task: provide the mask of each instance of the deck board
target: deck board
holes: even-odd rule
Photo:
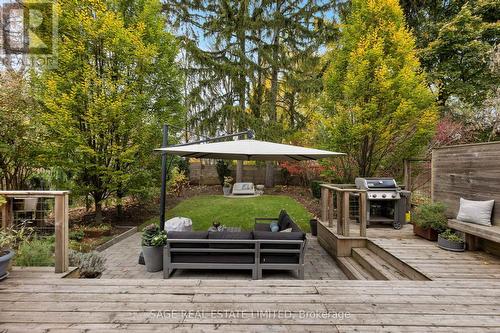
[[[496,280],[500,279],[500,258],[481,251],[450,252],[439,248],[435,242],[430,242],[423,239],[409,239],[370,238],[371,241],[400,260],[408,264],[428,277],[432,280],[468,280],[487,279]]]
[[[114,332],[126,329],[136,332],[188,331],[193,332],[346,332],[354,331],[451,332],[470,327],[475,329],[467,331],[500,331],[500,281],[489,281],[483,284],[476,281],[372,281],[321,280],[295,281],[268,280],[264,281],[240,280],[169,280],[159,281],[132,279],[105,279],[95,280],[47,278],[41,279],[28,278],[22,279],[10,278],[0,284],[0,331],[13,332]],[[348,312],[350,316],[336,314]]]

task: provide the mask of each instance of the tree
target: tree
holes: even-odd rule
[[[176,123],[176,119],[183,119],[179,88],[183,84],[175,60],[177,49],[175,38],[166,31],[159,1],[145,0],[135,2],[106,0],[86,1],[65,0],[60,2],[58,65],[56,69],[43,71],[38,85],[40,98],[45,108],[43,116],[52,136],[54,156],[54,163],[72,172],[78,185],[77,192],[91,195],[95,204],[97,223],[102,220],[102,202],[112,196],[120,198],[127,194],[141,191],[155,179],[148,168],[152,160],[152,150],[160,144],[159,125],[165,121]]]
[[[333,45],[326,56],[326,61],[331,61],[324,78],[324,95],[322,124],[318,136],[325,147],[347,153],[347,158],[341,162],[344,177],[349,181],[355,176],[371,176],[380,171],[389,169],[395,164],[401,163],[404,158],[418,155],[432,137],[437,120],[437,114],[433,96],[428,87],[416,56],[414,39],[406,27],[402,11],[396,0],[381,0],[375,1],[353,0],[351,12],[342,24],[340,41]]]
[[[0,73],[0,188],[7,190],[19,190],[29,188],[29,179],[42,164],[42,158],[45,146],[45,131],[37,116],[37,105],[31,94],[28,75],[24,73],[8,70]]]
[[[424,65],[430,73],[430,78],[438,90],[438,104],[444,107],[443,111],[447,112],[458,102],[476,108],[480,108],[489,95],[500,84],[500,74],[496,71],[492,70],[491,61],[495,46],[498,42],[498,35],[500,28],[498,11],[500,7],[498,1],[484,0],[466,2],[459,10],[457,14],[438,23],[436,38],[428,43],[422,51],[422,60]]]

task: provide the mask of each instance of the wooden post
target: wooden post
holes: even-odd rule
[[[360,237],[366,237],[367,219],[367,192],[363,192],[359,194],[359,209],[360,229]]]
[[[6,202],[2,207],[2,229],[4,230],[10,228],[12,225],[13,220],[12,211],[12,198],[8,197],[6,197]]]
[[[405,190],[410,191],[411,191],[411,185],[412,187],[411,180],[411,161],[405,159],[404,162],[404,182]]]
[[[342,211],[343,209],[342,218],[342,235],[347,236],[345,237],[349,236],[349,197],[350,193],[348,192],[343,192],[342,195],[343,196],[342,203]]]
[[[332,190],[328,190],[327,196],[328,206],[328,225],[329,227],[333,227],[334,210],[333,197],[333,192]]]
[[[337,234],[342,235],[343,233],[343,229],[342,225],[343,221],[343,216],[344,212],[343,209],[343,205],[342,200],[343,202],[343,197],[342,193],[337,191]]]
[[[326,222],[328,218],[328,194],[329,190],[327,188],[323,187],[321,187],[321,218],[322,222]]]
[[[66,194],[58,195],[55,196],[55,273],[62,273],[67,271],[69,267],[68,256],[68,208],[68,204],[69,200],[67,192]]]

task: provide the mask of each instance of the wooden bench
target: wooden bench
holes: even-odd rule
[[[484,239],[495,243],[500,244],[500,226],[497,225],[487,226],[465,222],[460,221],[455,219],[449,219],[448,222],[448,227],[463,232],[465,235],[465,239],[466,245],[468,250],[476,250],[480,248],[479,239]]]

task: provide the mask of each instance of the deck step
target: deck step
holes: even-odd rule
[[[368,271],[364,268],[352,257],[337,257],[337,262],[342,271],[343,271],[350,280],[376,280],[376,278]]]
[[[412,280],[427,281],[431,279],[418,270],[396,257],[392,254],[384,249],[376,243],[371,240],[367,242],[367,248],[373,252],[385,261],[392,265],[394,267],[400,272],[407,276],[408,278]]]
[[[357,261],[363,268],[369,272],[378,280],[409,280],[409,277],[407,276],[368,248],[352,248],[352,255],[353,259]]]

